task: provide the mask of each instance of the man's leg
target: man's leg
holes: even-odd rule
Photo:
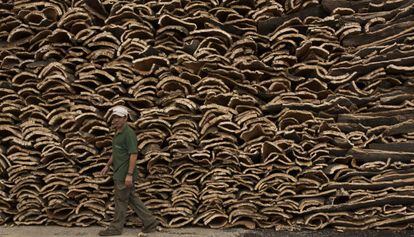
[[[129,196],[131,191],[131,189],[127,189],[124,183],[118,181],[114,181],[114,190],[115,194],[114,196],[115,206],[115,210],[114,219],[108,228],[99,232],[100,237],[101,236],[106,236],[121,235],[125,223],[126,213],[128,205]]]
[[[157,227],[158,223],[156,219],[152,214],[145,206],[145,205],[140,199],[140,198],[135,195],[134,190],[133,188],[129,196],[129,204],[130,202],[132,208],[139,218],[142,220],[143,224],[143,229],[148,229],[149,227],[150,231],[152,231]]]
[[[128,206],[129,197],[131,193],[131,189],[126,187],[124,183],[119,181],[114,181],[115,193],[115,212],[114,219],[110,226],[111,227],[117,230],[122,231],[125,223],[127,210]]]

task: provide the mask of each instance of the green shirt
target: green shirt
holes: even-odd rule
[[[112,160],[113,172],[113,180],[124,181],[126,176],[128,172],[130,158],[130,154],[138,154],[137,145],[137,138],[135,133],[129,125],[125,124],[121,131],[116,133],[112,141],[112,156],[113,162]],[[138,168],[134,167],[133,180],[136,180],[137,176],[137,169]]]

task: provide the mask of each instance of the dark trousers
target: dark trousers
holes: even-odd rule
[[[127,188],[123,181],[114,181],[115,199],[115,212],[114,219],[110,226],[111,227],[117,230],[122,231],[125,223],[128,204],[130,204],[132,208],[139,218],[142,220],[144,227],[152,224],[156,219],[151,213],[145,206],[143,202],[134,194],[134,187]]]

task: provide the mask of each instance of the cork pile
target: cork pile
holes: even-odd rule
[[[414,215],[414,2],[409,0],[376,1],[366,0],[236,0],[232,1],[206,0],[134,1],[92,0],[6,1],[0,2],[0,224],[83,226],[107,224],[114,212],[111,177],[98,175],[112,152],[108,108],[122,103],[134,112],[131,124],[136,130],[140,153],[138,164],[140,177],[136,185],[138,194],[165,227],[202,226],[214,228],[239,227],[252,228],[359,229],[411,229]],[[127,223],[133,226],[141,224],[132,214]]]

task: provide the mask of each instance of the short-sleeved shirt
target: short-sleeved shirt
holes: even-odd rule
[[[130,157],[131,154],[138,154],[137,145],[137,138],[135,133],[129,125],[125,124],[121,131],[116,133],[112,141],[112,156],[113,162],[112,160],[113,172],[113,179],[119,181],[124,181],[126,176],[128,172]],[[136,180],[137,176],[137,169],[138,168],[134,167],[133,180]]]

